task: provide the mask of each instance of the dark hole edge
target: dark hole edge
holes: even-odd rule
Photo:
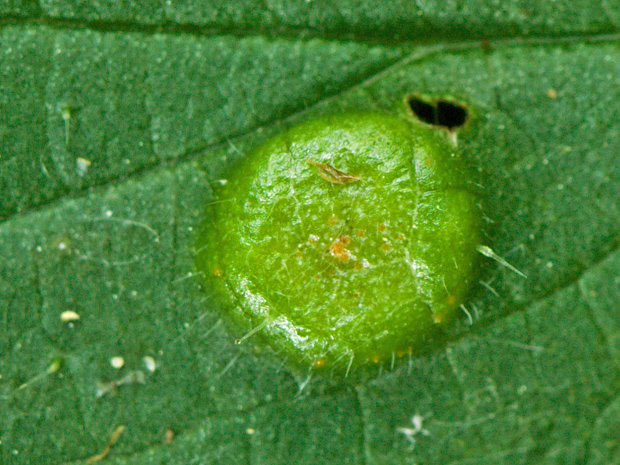
[[[410,96],[407,100],[408,105],[414,117],[424,123],[448,129],[450,131],[455,131],[465,126],[468,121],[469,117],[468,111],[466,106],[457,102],[440,99],[430,102],[418,96]]]

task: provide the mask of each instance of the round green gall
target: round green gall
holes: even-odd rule
[[[258,335],[296,366],[349,368],[352,363],[378,362],[400,354],[424,351],[455,319],[474,278],[476,246],[480,244],[480,216],[476,188],[465,165],[443,132],[394,116],[375,113],[349,113],[324,117],[301,124],[267,141],[235,166],[215,202],[207,208],[207,216],[198,238],[197,268],[207,276],[207,285],[225,299],[225,316],[243,336]]]

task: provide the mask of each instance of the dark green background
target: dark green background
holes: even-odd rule
[[[4,0],[0,6],[0,463],[79,463],[102,450],[115,426],[127,426],[107,463],[158,464],[607,464],[620,462],[620,306],[620,48],[620,5],[618,1],[391,1],[85,2]],[[192,271],[192,230],[201,221],[203,204],[212,199],[211,188],[233,162],[266,137],[305,118],[348,109],[394,111],[409,92],[457,98],[471,106],[472,122],[459,136],[459,146],[479,172],[490,226],[486,243],[529,276],[526,280],[484,258],[481,277],[498,295],[481,285],[472,301],[480,315],[471,329],[463,322],[447,346],[428,355],[381,368],[367,380],[304,379],[289,372],[279,360],[236,345],[213,309],[209,292],[201,292]],[[159,364],[143,385],[122,386],[115,396],[96,397],[97,382],[120,378],[141,365],[147,354]],[[423,424],[432,436],[418,436],[414,450],[397,428],[408,427],[415,413],[428,417]],[[60,321],[61,312],[75,310],[82,318],[72,330]],[[116,371],[108,361],[117,354],[125,357],[125,367]],[[50,363],[59,356],[65,363],[59,371],[45,375]],[[163,444],[166,428],[177,433],[172,445]],[[91,161],[86,173],[78,171],[77,158]]]

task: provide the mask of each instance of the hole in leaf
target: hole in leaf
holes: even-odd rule
[[[417,99],[411,99],[409,103],[415,115],[421,120],[426,123],[431,124],[436,124],[436,107],[432,105]]]
[[[460,104],[444,100],[440,100],[429,102],[417,97],[411,97],[409,100],[409,105],[414,115],[420,120],[425,123],[446,128],[451,131],[453,131],[461,127],[467,122],[468,116],[467,110],[465,106]]]

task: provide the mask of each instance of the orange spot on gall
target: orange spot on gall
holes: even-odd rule
[[[351,257],[351,253],[345,248],[350,242],[349,236],[344,235],[338,238],[330,247],[330,252],[334,257],[343,262],[348,261]]]

